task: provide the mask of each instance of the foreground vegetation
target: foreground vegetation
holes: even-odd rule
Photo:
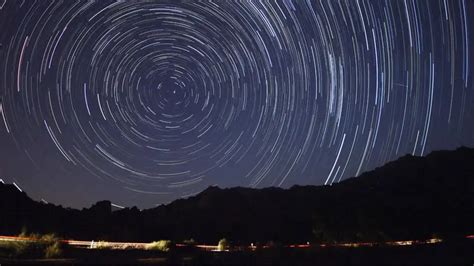
[[[47,234],[43,235],[22,233],[18,236],[26,239],[22,241],[0,241],[0,256],[4,257],[13,258],[44,258],[48,259],[61,257],[66,244],[62,242],[60,238],[53,234]]]
[[[146,247],[147,250],[155,250],[164,252],[168,252],[172,246],[172,242],[169,240],[162,240],[158,241],[155,241],[151,243],[149,243]]]
[[[457,242],[444,242],[428,245],[406,246],[341,247],[324,247],[314,246],[300,249],[281,246],[274,246],[267,248],[257,247],[253,250],[238,250],[230,248],[229,252],[212,252],[190,247],[174,247],[165,252],[153,249],[144,250],[140,249],[100,249],[78,248],[68,246],[64,248],[62,258],[53,260],[35,259],[4,257],[0,257],[0,264],[19,263],[42,264],[62,263],[71,264],[146,264],[169,265],[398,265],[402,264],[417,265],[470,265],[474,259],[474,241],[465,239]]]

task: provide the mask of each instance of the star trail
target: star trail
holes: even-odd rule
[[[451,149],[463,145],[474,146],[473,29],[474,2],[468,0],[386,1],[156,1],[152,2],[18,1],[0,1],[0,177],[4,182],[13,183],[36,198],[72,206],[85,206],[97,200],[108,199],[120,206],[152,206],[198,193],[210,185],[256,187],[306,185],[329,185],[360,174],[406,154],[425,155],[435,149]]]

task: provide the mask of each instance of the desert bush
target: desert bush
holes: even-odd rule
[[[113,248],[109,245],[108,245],[106,241],[98,241],[94,243],[94,247],[97,249],[101,249],[103,250],[107,249],[111,249]]]
[[[184,244],[189,245],[191,246],[196,244],[195,240],[192,238],[191,239],[187,239],[183,241]]]
[[[65,245],[55,234],[47,234],[41,236],[38,241],[39,245],[41,245],[44,250],[44,257],[47,258],[56,258],[61,256],[62,254],[63,249]]]
[[[218,245],[218,250],[220,251],[224,251],[228,249],[229,247],[229,243],[227,239],[225,238],[223,238],[219,240]]]
[[[62,255],[62,251],[65,245],[56,235],[52,234],[41,235],[37,234],[28,234],[25,232],[23,232],[18,236],[26,238],[29,238],[29,240],[16,241],[6,241],[0,242],[1,248],[8,252],[8,257],[19,258],[40,258],[38,257],[53,258],[59,257]]]
[[[37,239],[38,242],[45,245],[51,245],[55,243],[60,241],[60,239],[54,234],[46,234],[44,235],[30,235],[30,238]]]
[[[8,253],[9,257],[20,258],[22,258],[33,255],[34,253],[38,253],[37,251],[38,247],[32,242],[28,241],[5,241],[1,243],[2,248],[6,250]]]
[[[49,259],[50,258],[56,258],[61,257],[61,256],[63,252],[62,245],[61,243],[57,241],[52,244],[47,246],[45,249],[45,258]]]
[[[170,249],[172,245],[172,242],[169,240],[161,240],[157,241],[147,244],[146,247],[147,250],[157,250],[165,252],[168,252]]]
[[[0,246],[8,253],[9,257],[18,258],[39,258],[37,257],[54,258],[61,256],[64,245],[59,239],[50,235],[46,235],[36,239],[20,241],[4,241],[0,243]]]

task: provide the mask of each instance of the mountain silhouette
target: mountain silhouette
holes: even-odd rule
[[[141,211],[135,207],[112,211],[111,201],[101,201],[87,209],[78,210],[34,201],[13,185],[0,184],[0,234],[13,235],[25,230],[37,233],[55,233],[62,237],[83,240],[150,241],[161,239],[180,241],[192,238],[201,243],[216,243],[223,236],[235,243],[266,242],[271,241],[285,243],[348,241],[379,241],[403,239],[422,239],[434,237],[453,238],[474,233],[474,149],[462,147],[452,151],[435,151],[424,157],[419,157],[407,155],[374,170],[329,186],[294,186],[289,189],[271,188],[255,189],[238,187],[223,189],[213,186],[190,198],[176,200],[169,204]]]

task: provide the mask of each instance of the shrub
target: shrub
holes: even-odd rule
[[[27,257],[33,255],[39,252],[37,252],[39,248],[34,242],[28,241],[19,241],[17,242],[10,242],[5,246],[12,252],[9,254],[13,257],[18,258],[22,258]]]
[[[0,243],[0,246],[7,251],[10,257],[19,258],[37,258],[42,257],[49,258],[53,258],[61,256],[64,245],[58,237],[53,234],[49,234],[41,236],[37,234],[29,234],[23,233],[19,236],[29,238],[32,240],[16,241],[5,241]]]
[[[113,248],[109,245],[108,245],[106,241],[99,241],[95,242],[93,246],[97,249],[101,249],[103,250],[107,249],[111,249]]]
[[[47,246],[45,250],[45,258],[49,259],[50,258],[57,258],[61,256],[62,254],[62,246],[60,242],[58,241],[56,242],[55,242],[51,245]]]
[[[147,244],[146,247],[147,250],[157,250],[165,252],[168,252],[170,249],[172,245],[172,242],[169,240],[159,240],[161,241],[157,241]]]
[[[195,240],[192,238],[190,239],[184,240],[183,243],[187,245],[190,245],[191,246],[196,244]]]
[[[56,258],[61,256],[62,254],[62,250],[65,244],[61,242],[61,240],[54,234],[47,234],[40,237],[37,243],[44,249],[44,257],[47,258]]]
[[[223,239],[219,240],[218,245],[218,251],[224,251],[228,249],[229,248],[229,244],[226,238],[221,238]]]
[[[38,239],[38,242],[45,245],[51,245],[55,243],[60,241],[58,237],[54,234],[46,234],[41,236],[33,235],[29,237],[33,238]]]
[[[24,225],[21,230],[21,233],[17,236],[22,237],[28,237],[28,231],[26,227]]]

